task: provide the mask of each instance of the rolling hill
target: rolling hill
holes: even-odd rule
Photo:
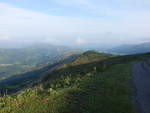
[[[58,66],[55,69],[47,71],[44,74],[42,78],[32,85],[32,87],[27,87],[12,95],[7,95],[6,91],[4,96],[0,98],[0,113],[136,113],[133,102],[131,98],[133,91],[131,85],[131,68],[134,63],[140,61],[145,60],[150,58],[150,53],[131,55],[119,56],[108,54],[102,53],[98,53],[94,51],[89,51],[80,55],[73,59]]]
[[[1,80],[5,79],[14,75],[19,75],[19,74],[34,70],[35,69],[41,67],[46,64],[51,63],[57,62],[56,61],[64,58],[68,55],[76,52],[78,51],[73,51],[73,50],[67,47],[60,46],[56,46],[45,44],[37,44],[25,48],[5,49],[0,49],[0,80]],[[80,53],[80,51],[77,52]]]

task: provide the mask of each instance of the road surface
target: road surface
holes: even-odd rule
[[[140,62],[134,65],[133,68],[133,83],[135,91],[134,99],[137,105],[138,111],[140,113],[150,113],[150,63],[149,63],[150,61],[146,61],[144,62]]]

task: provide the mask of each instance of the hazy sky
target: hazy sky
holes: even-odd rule
[[[76,46],[89,45],[98,46],[107,45],[105,46],[111,45],[127,43],[136,43],[150,41],[150,0],[0,0],[0,42],[6,41],[31,42],[48,42],[54,44],[69,45]]]

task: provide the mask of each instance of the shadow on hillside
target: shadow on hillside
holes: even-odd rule
[[[33,84],[37,81],[38,81],[46,74],[48,73],[46,72],[51,72],[53,70],[58,66],[63,65],[61,64],[67,63],[73,60],[77,57],[79,56],[77,55],[72,55],[70,56],[66,59],[62,60],[58,62],[53,63],[39,69],[36,69],[32,71],[24,73],[18,75],[14,75],[4,80],[1,80],[0,83],[0,93],[1,95],[8,94],[12,94],[24,89],[27,88],[33,87]]]

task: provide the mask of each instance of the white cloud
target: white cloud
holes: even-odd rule
[[[37,12],[23,9],[14,7],[14,6],[8,4],[2,3],[0,3],[0,34],[5,34],[5,36],[9,36],[9,39],[14,40],[38,41],[45,41],[58,44],[65,44],[69,45],[76,44],[83,44],[87,43],[87,41],[85,40],[90,40],[88,43],[90,43],[90,41],[94,43],[100,42],[100,43],[108,41],[109,42],[116,42],[122,41],[123,43],[137,40],[142,40],[143,37],[150,37],[149,28],[150,30],[150,13],[147,11],[120,11],[116,10],[105,12],[106,13],[111,16],[109,17],[111,18],[75,18],[59,16],[50,15]],[[86,0],[78,0],[78,2],[85,4],[86,4]],[[108,39],[105,34],[109,32],[111,32],[111,33]],[[77,36],[81,36],[75,42],[74,40]],[[69,3],[77,2],[75,0],[74,1]],[[67,2],[69,0],[62,0]],[[88,1],[87,4],[89,3]],[[3,38],[4,39],[7,37]]]
[[[88,42],[86,40],[81,38],[82,37],[78,37],[75,42],[80,45],[82,44],[86,44]]]
[[[0,34],[0,40],[9,40],[9,36],[2,34]]]

